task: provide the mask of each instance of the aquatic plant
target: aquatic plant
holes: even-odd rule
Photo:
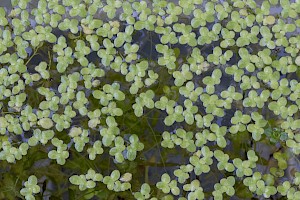
[[[299,155],[300,151],[300,58],[299,53],[300,1],[274,0],[241,0],[225,1],[181,0],[173,2],[163,0],[143,1],[99,0],[10,0],[7,5],[0,7],[0,186],[0,199],[40,199],[45,198],[66,199],[181,199],[259,199],[263,198],[282,199],[299,199],[300,171]]]

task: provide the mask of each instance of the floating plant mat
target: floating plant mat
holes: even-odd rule
[[[187,0],[171,1],[152,0],[147,1],[95,0],[13,0],[0,2],[0,131],[0,199],[181,199],[299,199],[300,173],[299,157],[300,149],[300,82],[300,35],[300,1],[275,0],[263,1],[246,0],[220,1]]]

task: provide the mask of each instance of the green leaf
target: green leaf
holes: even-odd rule
[[[43,118],[38,121],[40,122],[38,122],[41,127],[45,129],[50,129],[54,125],[52,120],[49,118]]]

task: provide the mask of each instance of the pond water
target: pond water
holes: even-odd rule
[[[40,198],[47,199],[54,199],[58,198],[71,199],[78,195],[82,195],[75,199],[81,199],[84,193],[77,194],[68,181],[69,176],[80,173],[84,174],[90,167],[104,174],[108,174],[115,169],[133,174],[134,178],[131,183],[134,192],[142,183],[146,182],[153,186],[160,180],[163,173],[171,174],[182,165],[187,165],[192,154],[178,147],[172,149],[162,148],[160,144],[162,140],[162,132],[167,131],[174,134],[177,129],[182,128],[194,133],[203,131],[202,127],[198,128],[196,124],[190,125],[184,122],[175,123],[171,126],[166,126],[163,121],[167,115],[165,111],[157,109],[150,109],[144,108],[144,113],[142,117],[137,117],[134,113],[132,107],[137,96],[130,94],[130,85],[120,73],[101,65],[101,60],[95,51],[86,56],[90,62],[94,63],[96,67],[102,68],[106,73],[105,77],[93,79],[101,81],[99,85],[92,89],[86,89],[83,77],[78,82],[77,91],[83,91],[88,101],[85,105],[88,110],[95,110],[101,107],[99,101],[93,97],[92,90],[101,88],[106,84],[118,83],[126,96],[125,102],[117,102],[117,106],[123,110],[124,114],[116,119],[125,141],[129,143],[129,134],[137,134],[141,142],[145,145],[143,151],[139,153],[135,161],[125,161],[121,164],[117,163],[107,151],[102,155],[94,160],[87,159],[88,155],[85,151],[79,153],[72,147],[74,143],[67,134],[74,127],[80,127],[84,129],[89,129],[90,144],[101,138],[98,131],[104,127],[92,128],[88,126],[89,117],[80,115],[78,111],[70,123],[70,127],[62,131],[54,130],[57,137],[68,144],[70,155],[65,165],[61,166],[50,160],[47,154],[53,147],[41,145],[33,146],[18,164],[16,165],[1,162],[0,174],[4,182],[15,180],[12,176],[20,176],[25,170],[27,174],[34,173],[40,177],[40,182],[45,192]],[[158,66],[157,59],[162,55],[156,52],[155,45],[159,44],[161,35],[145,30],[134,31],[132,44],[139,44],[138,60],[146,60],[150,63],[148,70],[152,70],[160,75],[157,82],[151,86],[143,88],[143,92],[151,88],[155,93],[154,101],[158,101],[162,95],[176,101],[176,105],[183,105],[185,98],[179,92],[179,87],[174,87],[174,78],[169,74],[168,69]],[[62,79],[62,74],[57,71],[55,63],[57,59],[56,55],[52,54],[53,44],[45,43],[36,49],[28,47],[26,50],[30,58],[26,64],[29,73],[36,73],[35,67],[41,62],[53,63],[48,67],[51,79],[38,81],[25,87],[25,91],[28,96],[25,106],[30,105],[35,113],[38,109],[41,102],[46,98],[38,92],[38,88],[43,87],[49,88],[56,96],[61,97],[59,90],[59,85]],[[250,134],[246,131],[235,135],[229,134],[225,136],[228,145],[222,151],[233,157],[247,159],[247,151],[252,149],[258,153],[259,159],[257,171],[267,173],[273,165],[273,153],[282,147],[280,141],[274,144],[267,142],[268,138],[254,144]],[[210,65],[207,70],[199,75],[195,75],[193,79],[195,86],[206,88],[202,80],[206,77],[211,75],[215,69],[220,69],[223,73],[220,83],[216,85],[214,94],[220,97],[221,92],[232,86],[239,92],[246,96],[250,93],[243,91],[231,75],[226,74],[225,68],[236,64],[241,59],[235,47],[231,47],[234,51],[231,60],[224,65]],[[241,101],[236,101],[231,108],[226,110],[224,117],[215,117],[213,122],[221,126],[230,126],[232,117],[237,110],[249,115],[254,112],[260,112],[269,123],[267,127],[271,129],[277,127],[281,119],[266,107],[258,108],[244,108]],[[201,185],[207,194],[212,194],[214,184],[229,174],[218,169],[216,159],[213,158],[214,162],[210,167],[210,172],[199,176],[193,175],[189,179],[201,179]],[[192,48],[187,45],[176,44],[169,47],[177,50],[176,65],[178,71],[191,55]],[[280,178],[276,181],[289,180],[293,178],[289,171],[296,170],[300,171],[299,156],[293,155],[288,159],[289,167],[286,171],[288,175]],[[63,36],[67,39],[67,45],[74,49],[76,45],[70,36],[80,39],[85,37],[81,33],[73,34],[53,28],[52,33],[58,37]],[[108,191],[103,192],[102,199],[132,199],[130,192],[124,192],[119,195]],[[33,134],[33,130],[29,130],[18,136],[9,137],[12,143],[27,142]],[[199,45],[202,55],[206,58],[219,45],[219,41],[206,45]],[[1,113],[11,113],[16,117],[20,117],[18,110],[8,106],[9,101],[4,99]],[[63,74],[67,75],[80,71],[82,67],[78,62],[73,62]],[[258,45],[250,45],[246,47],[254,55],[265,48]],[[205,115],[206,109],[199,97],[195,104],[198,108],[200,114]],[[276,52],[272,50],[274,60],[286,55],[283,47]],[[300,81],[299,77],[295,72],[287,75],[281,75],[281,79],[286,78],[290,80],[294,79]],[[56,113],[63,114],[65,106],[59,105],[57,111],[51,111],[50,118]],[[11,9],[9,1],[0,1],[0,6],[5,7],[8,11]],[[215,141],[205,144],[212,149],[220,149]],[[281,7],[271,8],[271,14],[275,15],[281,11]],[[190,23],[190,17],[179,18],[179,22]],[[269,86],[265,83],[261,89],[257,90],[258,95]],[[124,49],[117,49],[116,55],[124,55]],[[231,199],[241,199],[239,192]],[[300,114],[298,110],[293,118],[298,119]],[[120,24],[120,30],[124,31],[126,25]],[[206,26],[211,30],[214,23],[210,23]],[[251,73],[246,72],[245,75],[257,75],[257,72]],[[290,153],[290,149],[286,148],[281,152]],[[237,185],[242,184],[242,179],[237,179]],[[155,191],[159,197],[162,191]],[[14,48],[7,51],[13,53]],[[33,0],[31,6],[36,6]],[[241,188],[241,194],[245,188]],[[167,88],[171,91],[166,93]],[[33,29],[35,24],[31,23]]]

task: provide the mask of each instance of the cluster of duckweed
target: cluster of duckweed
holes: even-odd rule
[[[51,198],[66,199],[166,199],[227,199],[231,197],[240,199],[285,198],[293,200],[300,198],[300,118],[300,35],[300,1],[276,0],[234,0],[230,1],[182,0],[176,1],[154,0],[149,1],[95,0],[11,0],[11,6],[0,7],[0,183],[0,199],[24,198],[29,199]]]

